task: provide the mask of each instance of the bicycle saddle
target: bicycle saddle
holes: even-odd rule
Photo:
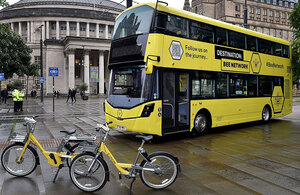
[[[63,130],[59,132],[64,133],[65,133],[69,135],[73,134],[77,131],[74,129],[70,129],[72,130]]]
[[[142,139],[147,142],[147,141],[151,141],[149,140],[153,139],[153,136],[151,135],[146,136],[142,135],[136,135],[136,138],[138,138]]]

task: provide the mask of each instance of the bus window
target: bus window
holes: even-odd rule
[[[260,39],[258,39],[258,49],[260,53],[271,54],[273,54],[272,47],[272,42],[266,40]]]
[[[257,95],[257,87],[258,77],[256,76],[249,75],[248,84],[248,96],[251,97],[256,97]]]
[[[282,56],[282,45],[278,43],[274,43],[274,54],[277,56]]]
[[[251,36],[247,36],[247,49],[251,51],[257,51],[257,39],[256,38]]]
[[[216,76],[217,80],[216,78],[216,96],[220,98],[220,97],[225,98],[223,97],[228,97],[227,89],[228,83],[227,74],[223,73],[217,73]]]
[[[289,46],[283,45],[283,57],[285,57],[289,58]]]
[[[273,88],[273,82],[272,77],[262,76],[260,76],[259,79],[259,96],[270,97],[272,96]]]
[[[187,29],[188,25],[188,23],[187,19],[186,19],[172,15],[168,15],[167,20],[166,29],[168,34],[181,37],[187,37],[188,33]]]
[[[230,80],[229,78],[230,84],[230,97],[247,96],[247,79],[245,75],[241,75],[234,74],[230,75]]]
[[[148,6],[142,6],[137,8],[129,10],[125,12],[116,20],[115,25],[113,36],[113,40],[134,35],[142,34],[145,33],[149,33],[153,11],[153,8],[152,8]]]
[[[192,73],[192,97],[193,99],[202,98],[210,98],[214,97],[214,85],[213,74],[208,72],[197,72],[199,71]]]
[[[236,48],[245,49],[245,35],[237,32],[231,31],[229,31],[229,46],[235,47]]]
[[[164,33],[166,25],[167,17],[167,15],[163,13],[158,13],[158,15],[157,15],[153,31],[156,33]]]
[[[198,22],[191,21],[190,28],[190,37],[195,40],[211,43],[213,43],[213,30],[212,26],[211,26]]]
[[[227,45],[227,33],[225,29],[220,28],[216,28],[216,44],[223,45]]]

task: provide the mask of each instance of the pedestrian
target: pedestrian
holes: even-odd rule
[[[60,90],[58,90],[57,93],[57,98],[61,97],[60,96]]]
[[[33,98],[34,97],[34,93],[32,89],[31,91],[31,97]]]
[[[54,91],[54,97],[58,96],[57,95],[57,91]]]
[[[34,98],[37,98],[37,93],[35,89],[33,92]]]
[[[72,95],[72,91],[69,87],[67,100],[66,102],[68,102],[69,99]]]
[[[4,89],[1,93],[2,99],[2,103],[5,103],[5,105],[8,97],[8,93],[7,89]]]
[[[75,103],[76,101],[76,93],[77,93],[76,89],[73,88],[72,91],[71,100],[72,98],[72,104],[74,100]]]
[[[19,105],[18,110],[23,111],[23,105],[24,91],[23,93],[22,88],[19,89],[19,94],[18,103]]]
[[[19,91],[16,89],[14,89],[14,91],[12,93],[14,105],[14,112],[17,112],[18,110],[18,103]]]

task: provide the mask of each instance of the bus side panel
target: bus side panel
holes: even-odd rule
[[[110,127],[115,128],[119,130],[130,131],[149,134],[158,135],[162,136],[162,115],[161,111],[162,105],[161,101],[148,102],[131,109],[125,109],[113,108],[106,100],[105,105],[105,120],[106,122],[110,121],[114,122],[110,125]],[[140,117],[142,113],[144,106],[150,104],[152,104],[155,103],[154,109],[152,113],[151,113],[149,117]]]
[[[266,104],[271,105],[270,97],[263,97],[261,98],[250,98],[228,99],[224,99],[202,100],[195,100],[191,101],[191,128],[195,127],[194,126],[194,120],[197,114],[201,109],[205,109],[209,111],[211,115],[212,121],[212,127],[216,127],[235,124],[246,122],[254,121],[262,119],[262,110]]]

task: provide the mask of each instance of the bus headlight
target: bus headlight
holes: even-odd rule
[[[145,106],[142,112],[141,117],[149,117],[152,112],[153,112],[154,108],[155,103],[154,105],[154,103],[152,104],[145,105]]]

